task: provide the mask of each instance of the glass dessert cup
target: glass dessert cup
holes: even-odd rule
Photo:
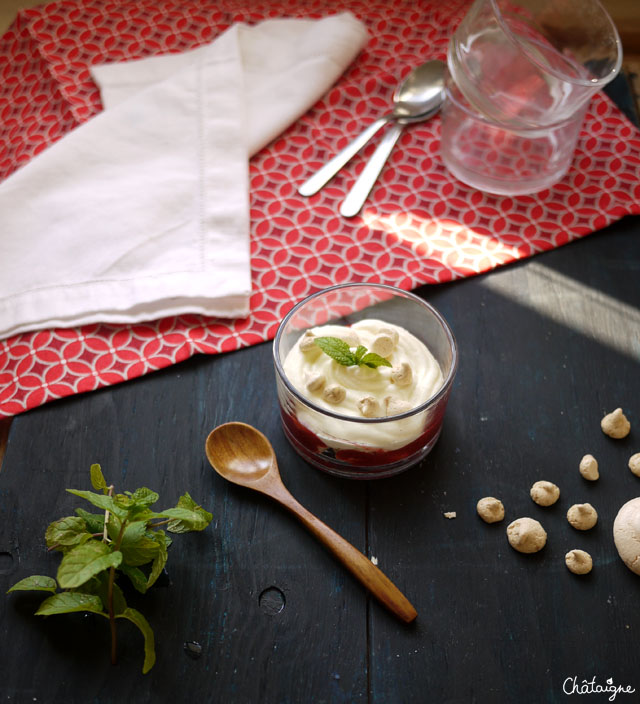
[[[380,284],[345,284],[329,288],[312,295],[295,306],[282,321],[275,337],[273,350],[279,403],[284,432],[294,449],[311,465],[330,474],[348,478],[365,479],[388,477],[404,471],[424,458],[432,449],[440,434],[446,407],[457,368],[458,356],[455,338],[447,323],[436,309],[415,295],[393,287]],[[302,335],[311,328],[328,324],[346,326],[371,318],[405,329],[427,347],[440,367],[443,381],[434,393],[410,410],[387,417],[356,417],[320,406],[293,385],[285,371],[285,359]]]
[[[570,167],[587,106],[583,106],[569,118],[559,123],[541,128],[511,129],[489,119],[472,107],[447,74],[445,82],[445,97],[442,110],[441,147],[442,160],[451,174],[463,183],[488,193],[511,196],[532,194],[551,187],[563,178]]]
[[[570,166],[586,110],[592,96],[618,75],[622,61],[622,46],[614,23],[598,0],[475,0],[451,37],[447,55],[448,77],[442,116],[441,152],[447,169],[460,181],[485,192],[512,196],[535,193],[550,187],[562,179]]]

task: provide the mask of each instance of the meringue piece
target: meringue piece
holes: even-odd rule
[[[324,375],[320,373],[316,373],[311,375],[308,380],[306,385],[306,389],[311,392],[320,391],[324,386],[326,382],[326,379]]]
[[[481,519],[487,523],[493,523],[501,521],[504,519],[505,512],[503,503],[498,499],[494,497],[483,497],[477,503],[476,510]]]
[[[636,453],[630,457],[628,464],[630,471],[636,476],[640,477],[640,453]]]
[[[398,366],[391,369],[391,380],[399,387],[406,387],[412,384],[413,372],[411,367],[408,362],[403,362]]]
[[[605,415],[601,422],[602,431],[607,435],[615,439],[620,439],[626,437],[630,431],[630,423],[624,414],[621,408],[617,408],[611,413]]]
[[[613,533],[615,545],[620,556],[627,567],[636,574],[640,575],[640,497],[637,497],[624,504],[620,509],[614,521],[613,528]]]
[[[411,404],[407,402],[392,396],[387,396],[384,400],[386,415],[387,416],[399,415],[408,411],[412,408]]]
[[[551,482],[547,481],[536,481],[530,489],[530,495],[534,502],[541,506],[549,506],[555,503],[558,499],[560,495],[560,490],[558,486]]]
[[[367,418],[382,417],[383,414],[381,405],[375,397],[371,396],[366,396],[358,401],[358,406],[362,415]]]
[[[579,466],[579,470],[582,477],[590,481],[594,481],[599,478],[598,463],[596,459],[590,454],[585,454],[582,459]]]
[[[385,327],[381,327],[378,332],[381,335],[385,335],[390,337],[394,346],[398,344],[399,340],[399,334],[398,330]]]
[[[330,384],[324,388],[322,396],[327,402],[335,405],[341,403],[346,397],[346,392],[345,388],[338,384]]]
[[[457,512],[453,511],[448,511],[443,513],[443,516],[448,519],[455,519],[457,516]]]
[[[371,345],[371,351],[385,358],[391,355],[395,346],[392,338],[390,335],[382,334],[378,334]]]
[[[300,339],[298,344],[300,349],[303,353],[307,353],[315,351],[321,352],[320,348],[315,344],[315,334],[308,329]]]
[[[537,520],[527,517],[523,517],[512,522],[507,528],[507,535],[510,545],[516,550],[523,553],[534,553],[539,551],[545,546],[547,538],[547,534],[543,527]]]
[[[568,509],[567,514],[567,520],[573,527],[579,530],[588,530],[597,524],[598,516],[596,509],[590,503],[585,503],[583,504],[575,504]]]
[[[578,549],[574,549],[565,554],[565,563],[568,569],[573,573],[579,575],[587,574],[592,570],[593,564],[591,556],[585,551]]]
[[[331,336],[336,337],[342,340],[348,344],[350,348],[357,348],[361,343],[360,338],[356,332],[351,328],[343,326],[336,326],[332,328]]]

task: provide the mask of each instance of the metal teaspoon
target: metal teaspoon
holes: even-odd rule
[[[418,121],[433,116],[435,108],[439,109],[442,98],[444,63],[437,60],[431,60],[412,70],[404,81],[396,90],[393,97],[394,108],[391,112],[375,121],[353,141],[299,187],[298,194],[309,197],[319,191],[384,125],[393,120]]]
[[[375,151],[347,195],[340,208],[340,214],[346,217],[353,217],[360,211],[406,124],[427,120],[433,116],[439,111],[444,99],[444,62],[434,60],[419,67],[420,75],[419,79],[424,82],[424,86],[428,85],[433,89],[423,104],[424,108],[429,107],[425,111],[418,115],[397,118],[394,124],[383,137]]]

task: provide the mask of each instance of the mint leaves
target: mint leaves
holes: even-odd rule
[[[157,493],[143,487],[132,493],[114,494],[114,487],[106,484],[100,465],[94,463],[89,470],[94,491],[66,490],[100,509],[104,513],[94,513],[78,508],[75,516],[64,517],[48,525],[45,536],[48,549],[62,552],[62,559],[55,578],[36,575],[19,580],[7,592],[26,590],[50,592],[50,596],[41,603],[35,615],[46,616],[83,611],[99,614],[110,621],[112,638],[111,659],[115,665],[117,655],[116,619],[125,619],[134,624],[143,635],[145,656],[142,671],[146,674],[155,664],[155,647],[153,631],[143,615],[127,605],[123,592],[116,580],[121,576],[125,576],[138,592],[145,593],[159,577],[166,565],[171,539],[161,526],[171,533],[182,533],[204,530],[212,520],[212,515],[196,503],[187,492],[180,498],[176,506],[157,513],[150,508],[159,498]]]
[[[324,336],[314,338],[314,342],[321,350],[340,364],[344,366],[352,366],[357,365],[372,368],[376,368],[380,366],[386,366],[391,367],[392,365],[387,359],[373,352],[369,352],[364,346],[359,345],[353,353],[348,344],[344,341],[335,337]]]

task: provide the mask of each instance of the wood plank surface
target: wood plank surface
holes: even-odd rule
[[[0,470],[1,470],[4,457],[8,440],[10,429],[12,421],[12,418],[2,418],[0,421]]]
[[[264,345],[230,355],[196,359],[139,381],[54,404],[17,418],[1,476],[0,553],[4,554],[0,591],[30,573],[54,574],[60,558],[44,550],[43,532],[50,520],[72,513],[78,499],[65,493],[65,487],[88,489],[88,465],[100,461],[106,476],[121,490],[149,486],[170,506],[185,489],[214,514],[214,522],[206,532],[175,537],[164,582],[143,597],[128,594],[133,605],[145,614],[156,632],[158,663],[148,676],[141,676],[142,642],[134,628],[122,628],[120,664],[113,668],[108,662],[108,629],[100,617],[52,617],[46,620],[31,616],[40,598],[28,592],[0,598],[1,691],[23,702],[32,695],[46,702],[127,701],[163,701],[167,692],[173,701],[197,700],[223,702],[314,701],[357,700],[366,690],[366,593],[286,511],[258,495],[226,483],[211,470],[204,456],[204,441],[211,428],[232,418],[254,424],[278,442],[282,476],[295,496],[362,550],[365,546],[364,498],[358,486],[327,477],[306,466],[285,444],[279,425],[269,345]],[[195,661],[182,649],[185,641],[202,645],[202,655]],[[32,653],[39,663],[35,677],[32,660],[24,655]],[[280,594],[285,606],[278,612]]]
[[[619,505],[640,493],[640,481],[626,468],[627,457],[640,449],[639,290],[640,248],[637,217],[628,219],[576,243],[482,277],[420,290],[451,321],[461,349],[461,363],[442,436],[431,457],[398,478],[366,483],[335,479],[308,467],[289,447],[279,426],[269,344],[227,355],[199,358],[130,383],[46,406],[15,419],[0,481],[1,515],[0,532],[0,590],[31,573],[54,573],[58,558],[44,552],[42,534],[49,521],[71,511],[76,502],[63,488],[88,488],[87,469],[96,460],[120,487],[151,486],[170,504],[186,489],[214,513],[214,523],[204,534],[176,536],[165,581],[134,603],[149,617],[158,638],[158,663],[149,675],[141,676],[141,638],[123,629],[120,665],[108,665],[108,629],[91,617],[52,617],[43,621],[31,615],[39,599],[29,594],[12,594],[0,600],[3,691],[16,701],[86,702],[155,701],[165,695],[178,702],[197,697],[212,702],[563,702],[563,682],[573,676],[640,688],[637,664],[640,582],[617,558],[610,530]],[[225,483],[210,470],[202,453],[208,429],[230,419],[256,424],[274,443],[285,482],[301,502],[378,562],[419,610],[418,622],[408,628],[366,596],[363,590],[289,515],[263,497]],[[505,524],[525,514],[540,519],[550,535],[547,547],[537,555],[521,556],[506,544]],[[620,404],[635,428],[628,440],[612,441],[600,432],[600,417]],[[590,501],[601,514],[597,528],[583,534],[569,527],[564,516],[571,503]],[[484,495],[500,496],[508,510],[504,523],[488,527],[475,516],[475,502]],[[548,510],[533,505],[527,491],[537,479],[550,479],[562,488],[560,503]],[[564,552],[576,546],[590,551],[596,564],[590,577],[575,577],[564,566]],[[587,451],[601,462],[601,479],[593,485],[580,478],[577,465]],[[202,656],[194,661],[182,648],[190,640],[202,644]],[[458,513],[452,521],[442,515],[449,509]]]
[[[419,701],[420,692],[432,692],[437,702],[565,702],[564,681],[571,677],[630,685],[640,692],[640,677],[637,665],[640,581],[618,558],[612,537],[612,524],[620,505],[640,494],[640,481],[626,467],[630,455],[640,450],[640,251],[637,219],[626,219],[615,227],[526,263],[476,279],[422,293],[450,320],[463,353],[442,437],[432,455],[422,465],[391,481],[370,485],[370,550],[403,570],[409,595],[421,616],[414,629],[398,629],[375,618],[370,619],[372,702]],[[537,555],[520,555],[507,544],[505,525],[524,515],[538,519],[548,532],[548,545]],[[600,431],[600,418],[622,405],[634,427],[626,440],[611,440]],[[600,514],[597,526],[589,532],[576,531],[566,521],[566,511],[573,503],[591,502]],[[475,513],[475,504],[483,495],[500,497],[507,512],[503,524],[485,525]],[[538,507],[528,495],[532,483],[548,479],[562,488],[560,502],[549,508]],[[594,571],[584,578],[569,573],[564,563],[565,552],[574,548],[586,549],[594,558]],[[591,484],[580,476],[577,465],[586,452],[600,460],[601,479]],[[457,511],[456,519],[446,520],[444,511]]]

